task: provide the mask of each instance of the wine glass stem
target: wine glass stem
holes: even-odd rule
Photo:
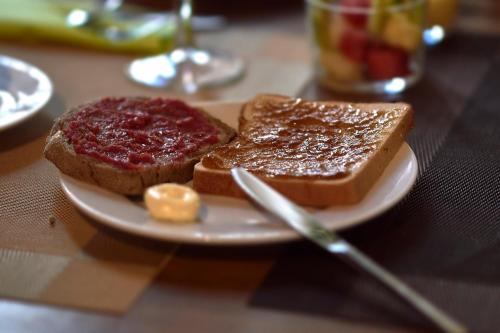
[[[179,4],[177,18],[177,26],[176,47],[190,48],[195,46],[195,40],[193,31],[192,26],[192,0],[179,0]]]

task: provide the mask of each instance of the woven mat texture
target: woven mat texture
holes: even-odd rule
[[[128,308],[169,260],[176,246],[148,246],[147,242],[136,243],[101,232],[93,221],[80,214],[65,197],[60,185],[57,169],[41,157],[45,139],[54,119],[69,107],[104,95],[153,96],[176,97],[159,90],[146,89],[128,81],[122,72],[131,57],[53,46],[48,47],[36,46],[2,45],[2,51],[40,66],[54,80],[55,94],[51,101],[40,114],[23,124],[0,134],[0,296],[103,311],[122,312]],[[295,95],[309,78],[306,41],[300,36],[270,32],[233,29],[202,41],[216,48],[226,48],[238,39],[245,38],[247,42],[236,52],[246,60],[247,72],[243,79],[223,88],[204,91],[190,98],[194,100],[220,99],[229,100],[243,100],[263,91]],[[291,48],[299,52],[290,53]]]
[[[402,98],[415,106],[415,126],[409,141],[417,156],[420,168],[420,175],[412,192],[396,207],[374,221],[342,233],[345,237],[431,300],[478,332],[494,332],[491,328],[500,327],[500,57],[499,38],[461,35],[430,51],[425,78]],[[426,323],[418,314],[387,292],[333,258],[304,242],[288,247],[288,252],[280,258],[251,301],[252,306],[301,312],[392,325],[422,326]]]

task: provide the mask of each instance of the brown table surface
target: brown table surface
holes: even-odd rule
[[[243,248],[181,246],[166,269],[162,271],[128,311],[122,315],[112,315],[0,298],[0,332],[7,332],[178,332],[403,332],[422,331],[422,329],[396,323],[376,324],[343,316],[328,315],[328,311],[301,311],[301,306],[274,306],[272,302],[265,299],[274,293],[280,296],[280,286],[273,283],[273,267],[285,253],[295,253],[305,247],[310,251],[308,243]],[[52,105],[55,114],[59,114],[63,106],[72,105],[103,94],[103,88],[105,94],[159,94],[159,92],[137,87],[126,80],[120,73],[122,67],[131,57],[56,46],[31,45],[2,42],[0,46],[3,53],[19,56],[37,64],[52,74],[56,89],[55,100]],[[483,35],[498,35],[500,31],[500,10],[496,0],[469,1],[463,1],[463,14],[458,25],[458,32],[475,33]],[[257,30],[281,30],[291,32],[298,36],[304,34],[302,8],[277,14],[261,16],[241,15],[229,28],[253,27]],[[102,230],[123,242],[131,242],[141,246],[162,249],[163,244],[124,235],[111,230]],[[338,97],[319,87],[313,80],[302,89],[300,95],[308,97],[334,98]],[[18,141],[23,142],[28,141],[40,133],[20,134]],[[412,90],[403,98],[415,101],[415,94],[421,94],[423,90]],[[242,40],[240,45],[231,45],[235,52],[246,43]],[[481,330],[494,332],[497,327],[482,327]],[[85,59],[86,65],[82,67],[72,66]],[[308,297],[303,295],[296,302],[306,302]],[[497,44],[491,51],[499,52]],[[95,79],[105,77],[104,82]],[[282,269],[286,261],[279,264]]]

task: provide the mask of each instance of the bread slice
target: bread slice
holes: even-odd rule
[[[272,95],[258,95],[242,107],[239,123],[239,137],[231,142],[214,150],[206,156],[194,167],[193,188],[202,193],[238,197],[244,197],[243,193],[234,182],[230,174],[230,167],[241,166],[253,173],[277,190],[298,204],[319,207],[334,205],[355,204],[362,200],[400,148],[412,126],[412,108],[407,104],[399,103],[358,104],[334,102],[311,102],[284,96]],[[351,158],[350,162],[342,163],[342,157]],[[292,134],[300,139],[294,140]],[[328,148],[325,153],[319,151]],[[330,144],[325,146],[322,142]]]
[[[122,168],[85,154],[77,153],[73,145],[64,132],[70,120],[78,113],[87,108],[96,106],[97,101],[73,108],[56,120],[48,137],[44,152],[46,158],[52,162],[63,173],[83,181],[97,185],[115,192],[127,195],[142,195],[145,189],[149,186],[165,182],[187,182],[192,178],[194,165],[199,161],[202,156],[211,150],[231,140],[236,133],[232,128],[200,109],[196,109],[206,120],[218,129],[217,143],[203,146],[196,151],[189,154],[179,162],[160,157],[154,164],[145,165],[132,169]],[[114,98],[118,100],[146,102],[152,100],[145,98]]]

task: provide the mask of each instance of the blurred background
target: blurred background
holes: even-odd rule
[[[61,41],[70,44],[75,35],[67,38],[61,37],[66,33],[65,16],[72,8],[95,8],[99,1],[85,0],[72,1],[68,0],[0,0],[0,39],[33,40],[40,39]],[[276,26],[280,25],[284,28],[291,25],[286,23],[291,20],[305,21],[305,1],[297,0],[234,1],[228,0],[195,0],[193,6],[195,15],[199,16],[220,17],[224,18],[226,23],[235,25],[250,23],[258,29],[260,22],[272,23]],[[429,8],[429,23],[440,21],[452,27],[452,31],[462,31],[500,34],[500,23],[498,19],[500,12],[500,1],[494,0],[428,0]],[[161,0],[125,0],[121,10],[125,11],[138,8],[148,12],[155,12],[172,11],[179,1]],[[305,33],[305,24],[293,26],[294,31]],[[80,44],[89,45],[77,37],[73,44]],[[145,47],[145,52],[149,53],[154,50]],[[223,29],[225,25],[219,25],[217,29]],[[458,16],[455,8],[458,1]],[[121,47],[122,51],[128,49]],[[459,18],[456,22],[455,17]]]

